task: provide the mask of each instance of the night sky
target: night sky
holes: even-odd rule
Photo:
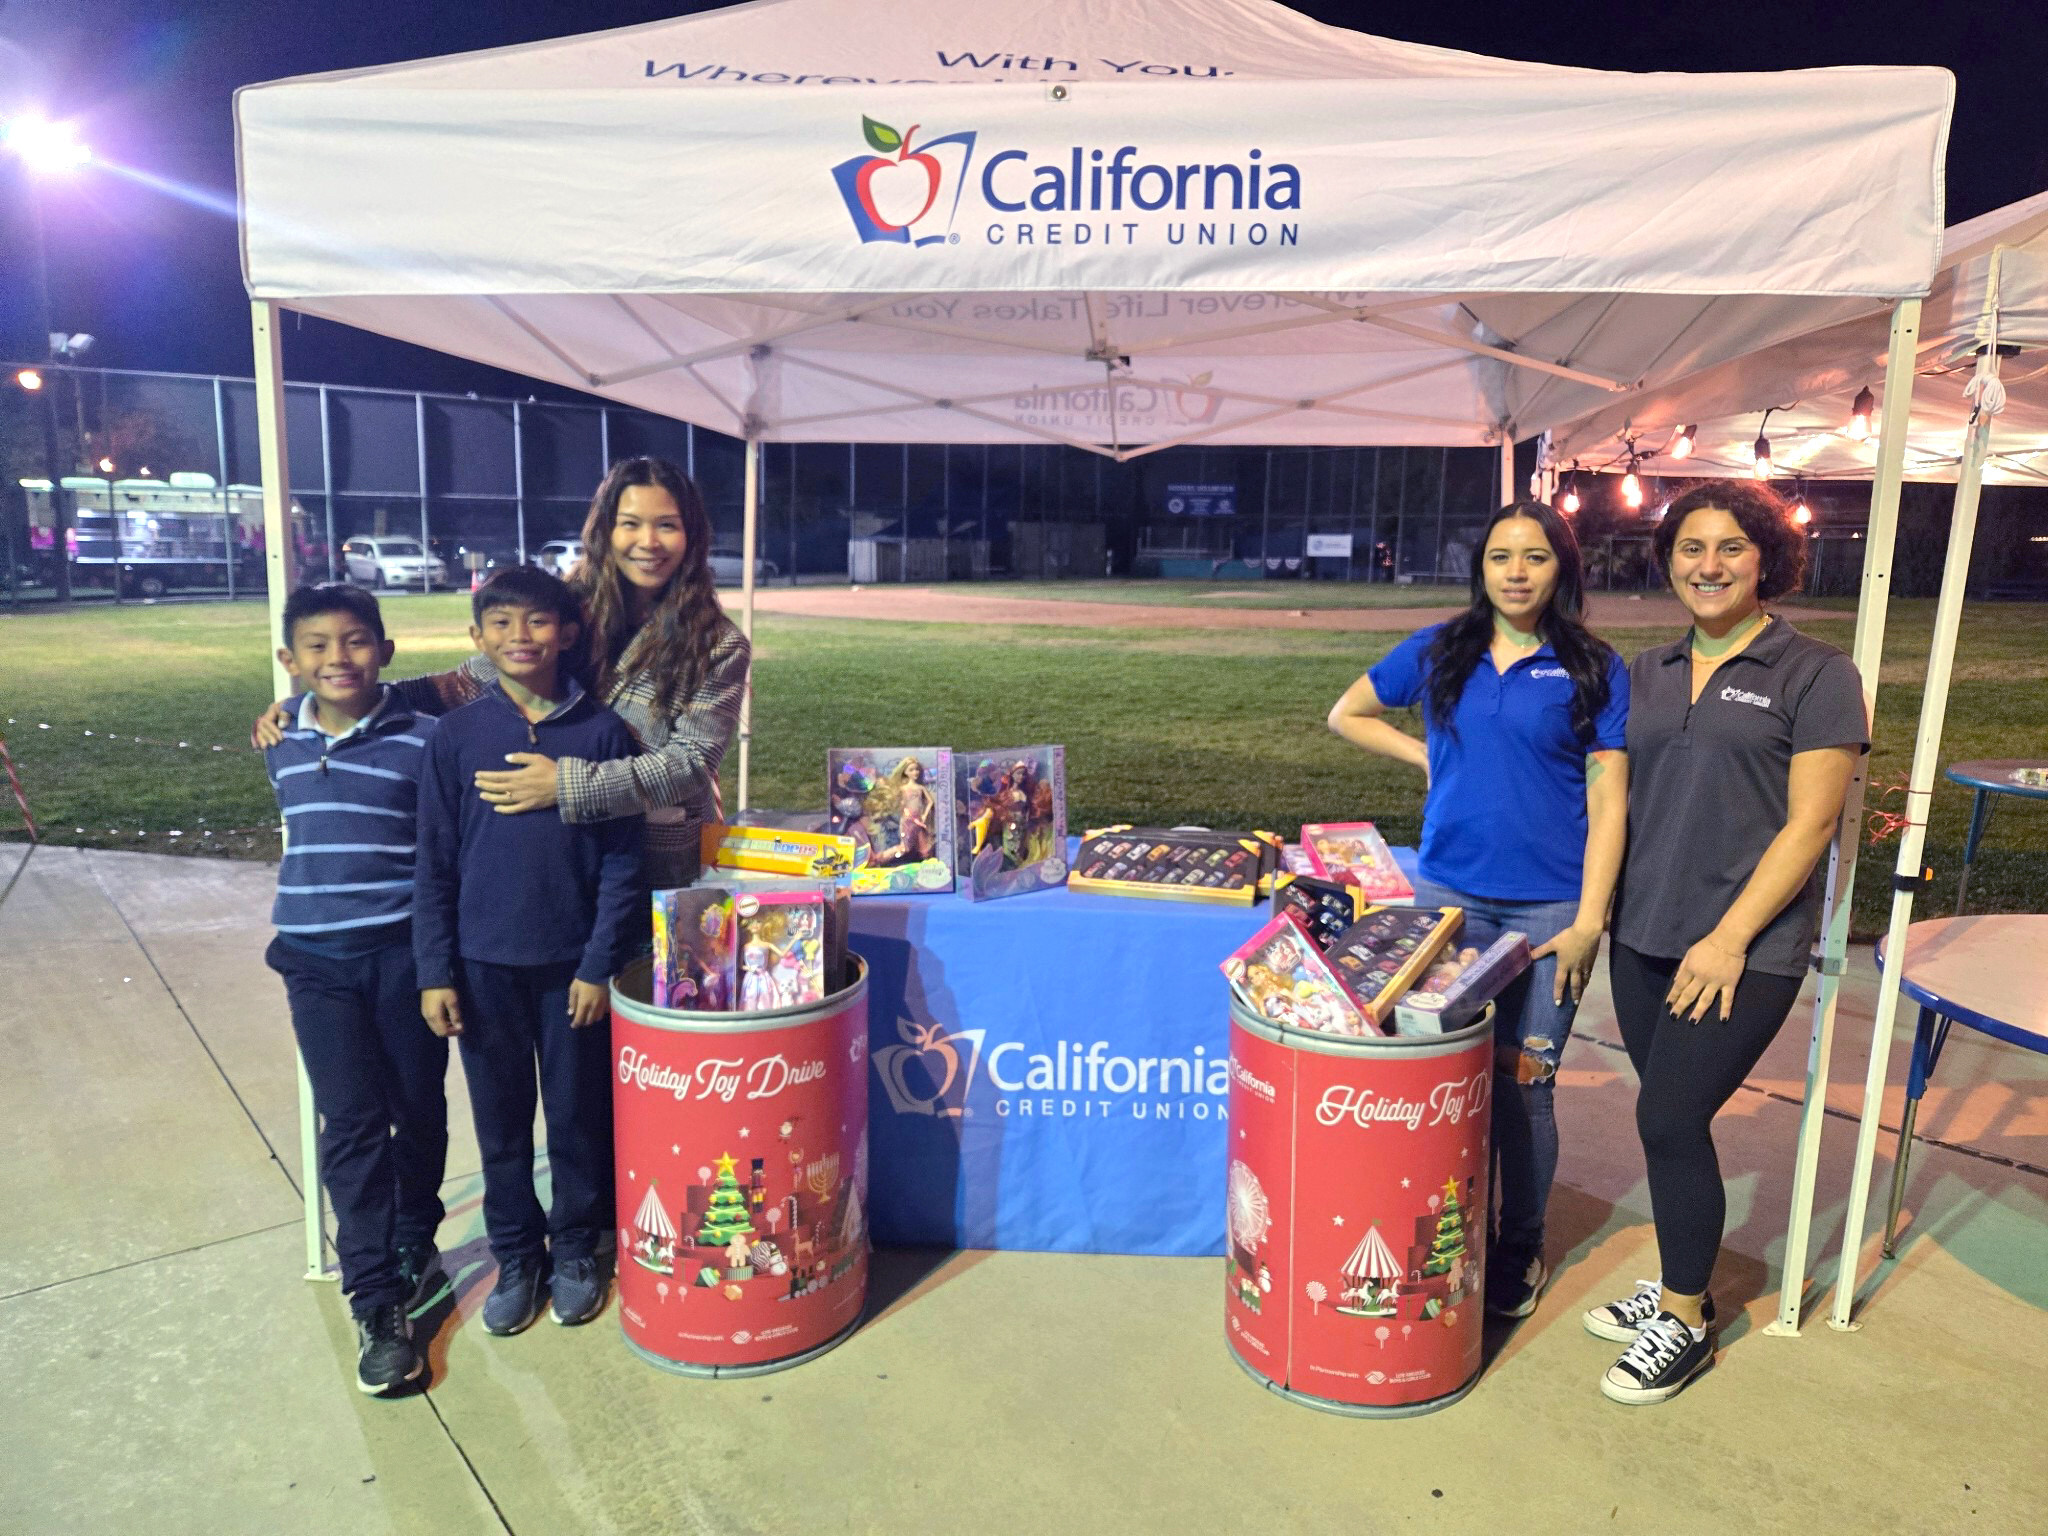
[[[248,375],[251,355],[235,238],[231,92],[245,83],[531,41],[713,8],[683,0],[461,3],[444,0],[186,0],[0,0],[0,117],[31,106],[74,119],[101,155],[215,196],[221,211],[206,211],[132,181],[97,171],[46,198],[54,324],[98,337],[88,362],[108,366]],[[1803,6],[1747,0],[1675,8],[1626,3],[1356,3],[1304,0],[1295,8],[1322,20],[1399,39],[1545,62],[1615,69],[1710,71],[1854,64],[1928,64],[1948,67],[1959,81],[1947,181],[1949,223],[2048,189],[2048,137],[2038,110],[2048,79],[2048,5],[1954,6],[1922,0]],[[507,393],[536,385],[309,318],[286,334],[287,373],[294,379]],[[0,169],[0,351],[23,357],[35,330],[23,250],[25,200],[12,160]]]

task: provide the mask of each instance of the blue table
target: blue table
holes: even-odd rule
[[[1997,915],[1938,919],[1909,925],[1900,992],[1920,1004],[1884,1234],[1883,1255],[1895,1258],[1895,1229],[1904,1187],[1918,1105],[1954,1023],[2030,1050],[2048,1054],[2048,915]],[[1880,969],[1887,963],[1882,941],[1876,951]]]
[[[1228,1035],[1227,987],[1218,964],[1271,917],[1270,903],[1244,908],[1085,894],[1060,889],[978,904],[958,895],[855,898],[850,942],[870,965],[870,1222],[878,1242],[1021,1250],[1215,1256],[1223,1251]]]
[[[1972,867],[1983,835],[1988,826],[1995,795],[2006,794],[2024,798],[2048,799],[2048,785],[2033,785],[2015,782],[2011,775],[2016,770],[2027,769],[2048,772],[2048,762],[2032,760],[1977,760],[1951,764],[1944,775],[1953,782],[1972,788],[1974,792],[1973,809],[1956,901],[1956,915],[1961,916]]]

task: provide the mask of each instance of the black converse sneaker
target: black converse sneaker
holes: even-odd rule
[[[359,1348],[358,1363],[358,1389],[368,1395],[383,1395],[420,1377],[426,1364],[413,1345],[409,1320],[402,1304],[391,1304],[375,1308],[356,1318]]]
[[[1631,1296],[1591,1308],[1582,1314],[1582,1323],[1586,1331],[1597,1337],[1623,1343],[1633,1341],[1647,1322],[1658,1314],[1661,1308],[1661,1280],[1639,1280],[1637,1290]],[[1716,1320],[1715,1306],[1710,1294],[1703,1298],[1703,1319],[1710,1329]]]
[[[1551,1275],[1540,1255],[1530,1258],[1522,1268],[1499,1272],[1489,1271],[1485,1302],[1486,1311],[1495,1315],[1510,1318],[1525,1318],[1532,1314]]]
[[[1678,1393],[1689,1381],[1715,1363],[1714,1331],[1708,1326],[1697,1333],[1676,1315],[1661,1311],[1645,1323],[1631,1345],[1601,1379],[1600,1389],[1609,1400],[1633,1406],[1661,1403]]]

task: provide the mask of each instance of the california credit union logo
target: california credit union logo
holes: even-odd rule
[[[952,228],[973,158],[976,133],[964,131],[916,143],[921,124],[902,132],[863,115],[863,135],[874,153],[856,156],[833,167],[834,178],[862,243],[888,242],[921,246],[959,242]]]

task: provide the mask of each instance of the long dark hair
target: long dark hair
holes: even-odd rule
[[[1536,626],[1536,634],[1549,645],[1574,685],[1571,725],[1581,742],[1591,741],[1595,722],[1609,700],[1608,670],[1615,651],[1585,626],[1583,566],[1579,544],[1569,524],[1547,503],[1522,500],[1499,508],[1489,519],[1477,543],[1470,574],[1470,603],[1466,612],[1444,624],[1430,646],[1424,698],[1426,725],[1455,736],[1455,708],[1474,670],[1487,655],[1495,634],[1494,608],[1485,587],[1485,553],[1494,527],[1511,518],[1528,518],[1540,525],[1557,561],[1557,584]]]
[[[673,462],[640,456],[615,462],[595,494],[581,534],[585,557],[572,584],[582,599],[586,613],[589,666],[599,697],[609,697],[630,650],[635,671],[648,672],[655,680],[655,713],[672,714],[678,700],[691,697],[704,682],[713,645],[725,621],[708,564],[711,529],[703,501],[692,481]],[[619,502],[625,490],[639,485],[667,491],[681,513],[686,545],[680,566],[656,598],[645,621],[635,625],[623,580],[613,558],[612,537]]]

